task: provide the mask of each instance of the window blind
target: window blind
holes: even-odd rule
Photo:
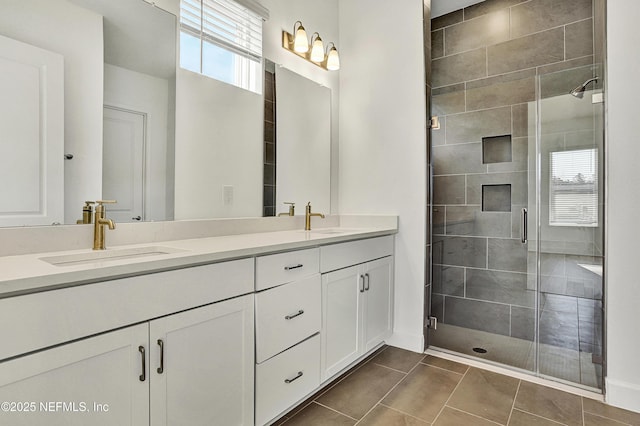
[[[598,157],[596,149],[575,150],[551,152],[550,161],[550,196],[549,219],[550,225],[561,226],[598,226]]]
[[[231,0],[181,0],[180,26],[182,31],[200,39],[204,42],[211,43],[257,62],[262,60],[262,17],[252,10]]]

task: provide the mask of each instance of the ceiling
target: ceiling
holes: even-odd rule
[[[431,0],[431,19],[469,6],[483,1],[485,0]]]

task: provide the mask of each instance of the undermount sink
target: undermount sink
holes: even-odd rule
[[[39,259],[43,261],[55,266],[63,267],[64,266],[73,266],[85,264],[110,262],[111,261],[125,260],[183,252],[185,250],[159,246],[143,247],[97,251],[85,253],[45,257]]]

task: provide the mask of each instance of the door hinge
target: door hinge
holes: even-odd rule
[[[427,327],[431,329],[436,330],[437,328],[437,318],[432,316],[431,316],[427,318]]]
[[[427,128],[430,129],[436,130],[440,129],[439,117],[438,116],[434,116],[427,120]]]

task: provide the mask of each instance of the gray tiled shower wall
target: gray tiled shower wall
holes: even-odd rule
[[[520,242],[520,210],[529,203],[529,147],[536,135],[529,133],[529,119],[536,97],[536,76],[564,70],[547,78],[541,92],[542,98],[565,94],[591,76],[591,66],[602,57],[598,47],[594,50],[594,0],[487,0],[481,3],[432,20],[430,42],[432,90],[431,114],[439,116],[441,129],[432,131],[431,145],[433,174],[432,262],[433,312],[440,322],[530,340],[534,337],[535,246],[528,247]],[[597,329],[601,321],[601,280],[594,274],[580,267],[579,263],[600,263],[602,258],[593,256],[593,243],[586,250],[574,251],[567,245],[560,250],[553,250],[553,241],[541,260],[542,312],[540,324],[541,342],[592,352],[601,343]],[[510,158],[503,152],[493,153],[483,163],[483,138],[497,137],[503,151],[505,140],[510,142]],[[501,206],[483,210],[483,185],[485,195],[504,190],[510,184],[510,205],[504,206],[504,199],[485,204]],[[603,2],[595,0],[597,13]],[[600,23],[595,24],[597,41]]]
[[[265,64],[264,81],[264,129],[263,136],[264,150],[263,173],[263,216],[275,216],[276,182],[276,133],[275,128],[276,124],[275,67],[274,63],[267,60]]]

